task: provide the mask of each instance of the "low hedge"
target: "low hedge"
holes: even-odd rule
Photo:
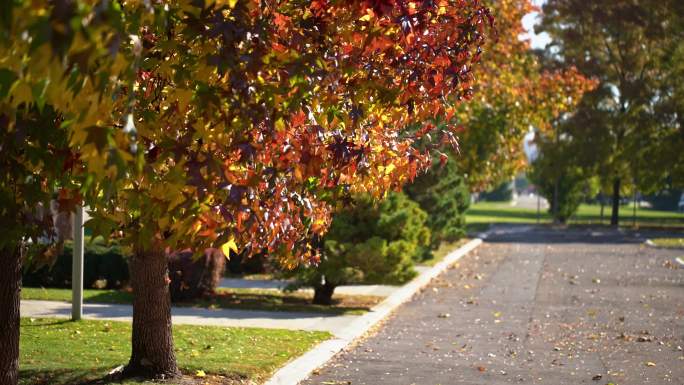
[[[124,286],[129,280],[129,272],[126,258],[120,246],[115,244],[108,246],[99,241],[90,242],[86,241],[84,249],[84,288],[118,289]],[[45,266],[35,270],[29,269],[23,273],[23,285],[29,287],[46,287],[71,288],[72,259],[73,251],[71,242],[67,242],[62,252],[56,259],[52,266]]]
[[[192,259],[192,253],[188,251],[174,253],[169,256],[169,275],[171,279],[170,288],[172,301],[187,301],[211,293],[217,288],[225,269],[226,259],[223,254],[214,249],[209,249],[202,258]],[[128,284],[129,278],[128,257],[117,244],[106,246],[100,241],[86,242],[84,253],[84,288],[113,289],[120,289]],[[52,266],[45,266],[35,270],[26,270],[23,275],[23,285],[27,287],[71,288],[72,258],[73,252],[72,245],[69,241]]]

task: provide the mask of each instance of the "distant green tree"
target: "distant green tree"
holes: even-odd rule
[[[288,288],[313,287],[315,292],[313,302],[317,304],[330,304],[336,287],[351,282],[359,282],[379,284],[396,284],[406,282],[415,276],[414,259],[421,248],[428,246],[430,241],[430,229],[426,226],[427,214],[403,193],[392,193],[383,201],[378,203],[369,197],[357,197],[352,206],[343,210],[335,215],[329,232],[318,242],[321,253],[321,259],[318,265],[302,266],[284,275],[295,276],[295,282]]]
[[[566,223],[569,218],[576,212],[583,198],[582,189],[583,175],[580,169],[576,167],[561,169],[556,173],[553,167],[553,162],[545,158],[539,158],[532,166],[532,170],[531,177],[533,177],[541,195],[545,197],[549,202],[549,212],[556,223]]]

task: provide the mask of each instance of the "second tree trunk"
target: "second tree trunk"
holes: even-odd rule
[[[621,182],[619,178],[614,179],[613,188],[612,206],[611,221],[611,226],[618,226],[619,222],[619,216],[620,194],[620,190]]]
[[[327,283],[322,285],[318,285],[314,287],[314,293],[313,304],[326,305],[332,305],[332,297],[336,286]]]
[[[130,260],[130,277],[134,295],[133,310],[132,351],[131,358],[123,373],[128,376],[140,376],[157,379],[178,377],[180,373],[177,366],[172,334],[171,312],[167,258],[164,252],[159,250],[152,252],[137,252]]]

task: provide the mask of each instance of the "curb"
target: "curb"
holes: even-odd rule
[[[411,281],[403,286],[376,306],[369,312],[355,320],[334,338],[321,343],[306,353],[277,370],[269,380],[263,385],[295,385],[307,378],[313,371],[326,363],[339,352],[351,345],[355,340],[361,337],[381,321],[387,317],[398,307],[409,300],[433,279],[448,269],[451,265],[482,244],[482,239],[476,238],[448,254],[443,260],[419,275]]]

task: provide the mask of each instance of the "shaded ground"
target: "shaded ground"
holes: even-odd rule
[[[365,313],[381,301],[384,297],[369,295],[342,295],[337,293],[333,298],[333,303],[328,306],[312,304],[313,292],[300,292],[284,293],[280,291],[268,289],[234,288],[219,288],[215,294],[191,301],[174,303],[174,307],[192,307],[214,309],[234,309],[264,311],[274,311],[316,313],[335,315],[359,315]],[[95,304],[132,304],[133,296],[130,291],[118,290],[107,290],[85,289],[84,294],[84,302]],[[22,289],[22,300],[57,301],[71,302],[71,289],[51,288],[40,288],[28,287]]]
[[[376,334],[349,351],[338,356],[304,384],[520,384],[679,384],[684,384],[684,269],[679,269],[671,262],[677,251],[649,248],[641,244],[644,234],[623,233],[585,229],[566,230],[536,229],[527,227],[492,235],[476,254],[468,256],[395,314]]]

